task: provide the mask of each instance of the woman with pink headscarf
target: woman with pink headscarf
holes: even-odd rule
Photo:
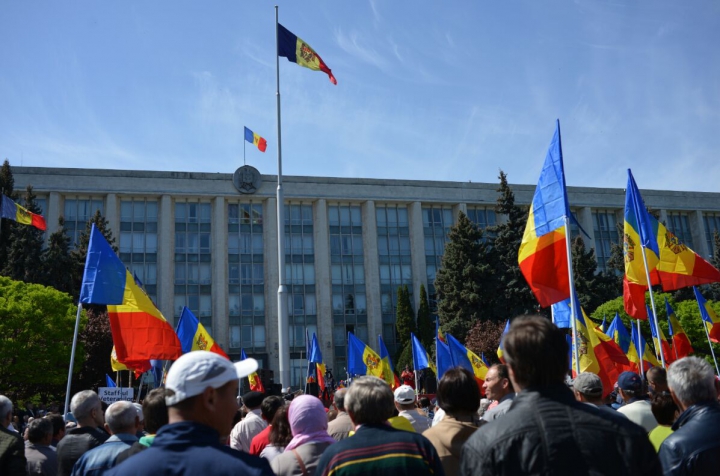
[[[270,463],[275,474],[279,476],[313,476],[321,455],[330,444],[336,442],[327,432],[328,422],[324,406],[318,398],[308,395],[302,395],[295,398],[290,405],[288,411],[288,418],[293,437],[283,453],[274,458]]]

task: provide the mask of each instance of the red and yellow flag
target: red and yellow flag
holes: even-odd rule
[[[210,351],[222,356],[229,360],[228,356],[219,345],[214,340],[202,324],[192,312],[185,306],[176,327],[176,331],[182,346],[183,353],[200,350]]]
[[[687,356],[693,353],[694,351],[688,337],[685,332],[676,316],[674,311],[666,299],[665,301],[667,314],[669,323],[669,330],[672,340],[673,354],[679,359]]]

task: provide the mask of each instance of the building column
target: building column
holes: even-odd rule
[[[706,233],[702,211],[696,210],[688,213],[688,220],[694,246],[694,251],[704,257],[709,259],[713,250],[709,248],[706,237]]]
[[[160,206],[158,220],[158,245],[157,282],[158,290],[157,295],[159,308],[166,319],[174,325],[173,319],[174,313],[174,247],[175,243],[174,222],[174,212],[172,198],[168,195],[163,195],[160,199]]]
[[[667,210],[665,209],[661,209],[659,212],[659,221],[667,226],[668,222]]]
[[[374,201],[366,201],[362,206],[362,228],[365,274],[368,329],[368,336],[371,343],[377,338],[375,336],[382,334],[382,318],[381,295],[378,252],[377,235],[376,210]]]
[[[288,386],[291,382],[280,382],[279,365],[278,334],[278,308],[277,297],[279,285],[278,254],[277,205],[277,199],[272,197],[265,200],[263,214],[264,265],[265,279],[265,300],[266,343],[268,354],[268,366],[276,375],[275,382],[280,383],[284,386]]]
[[[214,199],[212,226],[211,230],[212,254],[212,330],[214,339],[225,351],[229,353],[229,326],[228,303],[228,235],[226,207],[224,197],[220,196]]]
[[[413,202],[409,207],[409,225],[411,256],[411,264],[413,279],[413,309],[416,314],[419,307],[420,299],[420,285],[423,284],[427,290],[427,271],[424,240],[424,232],[422,214],[422,206],[421,202]]]
[[[48,237],[58,229],[58,221],[60,216],[65,214],[61,212],[60,204],[61,206],[60,194],[57,192],[50,192],[48,199],[46,214],[47,231],[46,236],[46,240],[50,238]]]
[[[334,355],[332,308],[331,295],[330,254],[330,247],[327,204],[326,199],[318,199],[315,203],[313,209],[313,224],[315,267],[315,283],[317,306],[317,318],[318,340],[327,368],[335,368]]]
[[[113,235],[119,242],[119,233],[120,227],[118,209],[118,204],[117,195],[113,193],[109,193],[106,197],[105,206],[105,219],[107,220],[109,228],[113,231]]]
[[[596,248],[594,232],[594,226],[592,216],[592,210],[589,206],[578,209],[577,217],[576,217],[581,227],[587,233],[588,237],[580,230],[580,235],[583,239],[585,246],[588,251],[591,248],[595,249]]]

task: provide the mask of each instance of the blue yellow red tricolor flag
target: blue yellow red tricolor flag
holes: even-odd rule
[[[643,361],[642,369],[644,373],[651,367],[660,367],[661,365],[646,342],[643,336],[637,332],[637,326],[631,326],[631,342],[627,356],[634,372],[640,373],[640,361],[639,356],[642,355]]]
[[[499,345],[497,350],[497,354],[500,361],[504,363],[505,362],[503,354],[504,352],[503,343],[502,339],[503,341],[504,335],[508,333],[510,326],[510,320],[508,319],[507,321],[500,339]]]
[[[313,332],[312,340],[311,340],[308,362],[315,365],[315,374],[318,385],[321,391],[325,390],[326,385],[325,380],[325,373],[326,369],[318,340],[316,334]]]
[[[717,343],[720,342],[720,320],[714,310],[701,294],[697,288],[693,286],[694,291],[700,312],[702,319],[707,331],[710,340]]]
[[[261,152],[265,152],[267,147],[267,143],[265,139],[248,128],[244,126],[244,135],[245,141],[251,143],[257,147]]]
[[[436,366],[437,370],[436,374],[438,381],[440,380],[446,371],[453,367],[452,359],[449,347],[443,334],[439,327],[439,320],[436,319],[436,333],[435,337],[436,353]]]
[[[383,373],[383,377],[385,381],[390,383],[391,389],[395,390],[396,388],[400,386],[400,381],[398,377],[395,373],[393,364],[388,351],[385,345],[381,335],[378,335],[378,346],[380,353],[381,364]]]
[[[175,331],[148,297],[137,284],[95,225],[93,223],[91,231],[80,295],[80,302],[84,304],[106,304],[118,362],[136,361],[147,361],[151,359],[176,360],[182,353],[182,348]]]
[[[278,48],[278,56],[285,57],[290,61],[315,71],[321,71],[327,74],[332,84],[337,85],[337,81],[329,68],[318,54],[305,42],[294,34],[278,23],[278,36],[277,40]]]
[[[176,332],[181,344],[183,353],[200,350],[204,350],[212,352],[222,356],[229,360],[228,356],[218,344],[214,340],[190,309],[184,306],[176,327]]]
[[[482,360],[474,353],[458,341],[455,337],[450,334],[446,335],[453,363],[453,366],[460,366],[465,368],[473,373],[480,389],[482,390],[482,386],[484,382],[488,368]]]
[[[655,326],[656,319],[651,319],[650,321],[651,333],[656,353],[659,357],[659,352],[662,351],[667,366],[675,360],[670,344],[667,340],[661,328]],[[649,316],[652,314],[652,310],[648,307],[647,311]]]
[[[688,356],[694,352],[690,340],[682,327],[673,309],[668,302],[666,297],[665,301],[669,333],[673,343],[672,345],[674,353],[678,359]]]
[[[115,345],[113,346],[110,357],[111,367],[116,372],[125,370],[134,371],[135,376],[138,377],[143,373],[150,369],[153,366],[149,360],[145,360],[133,361],[129,360],[122,362],[118,361]]]
[[[623,353],[627,354],[631,343],[631,337],[621,320],[619,314],[617,312],[615,317],[609,326],[606,333],[619,347]]]
[[[33,226],[40,230],[45,231],[46,229],[46,223],[44,217],[40,215],[31,212],[16,203],[8,197],[4,195],[0,195],[1,200],[0,207],[0,218],[4,218],[12,220],[18,223]]]
[[[264,386],[257,372],[254,372],[248,375],[249,386],[252,391],[257,391],[262,393],[266,392]],[[245,360],[248,358],[244,350],[241,347],[241,356],[240,361]]]
[[[352,332],[348,332],[348,372],[355,375],[372,375],[385,380],[385,376],[380,356],[368,346],[357,338]],[[392,385],[393,381],[386,381],[388,385]]]
[[[421,370],[429,368],[437,375],[437,368],[432,359],[418,338],[411,331],[411,336],[413,360],[413,367],[415,371]]]
[[[518,260],[521,271],[541,306],[546,307],[570,297],[567,251],[565,232],[565,220],[570,214],[566,190],[562,156],[562,152],[559,119],[556,124],[556,130],[548,150],[530,209],[527,223],[518,254]]]

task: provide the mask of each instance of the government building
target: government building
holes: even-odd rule
[[[277,230],[276,175],[265,175],[246,165],[233,174],[21,167],[12,167],[17,192],[32,184],[48,225],[48,234],[56,230],[61,215],[74,243],[97,209],[108,219],[122,261],[140,280],[168,321],[176,322],[184,305],[194,313],[233,360],[238,360],[241,349],[278,375],[277,289],[279,284]],[[326,365],[333,370],[336,379],[345,378],[347,331],[351,331],[377,351],[377,336],[381,334],[392,355],[395,351],[395,304],[397,287],[407,283],[416,310],[423,283],[433,304],[435,274],[440,265],[447,233],[461,211],[482,228],[503,220],[494,213],[498,183],[480,183],[283,176],[286,280],[289,290],[288,303],[291,386],[304,385],[305,359],[305,330],[317,333]],[[647,206],[660,212],[661,219],[686,244],[705,258],[711,257],[713,232],[720,229],[720,193],[642,190]],[[595,249],[600,270],[606,268],[611,243],[619,241],[616,225],[623,220],[625,194],[623,189],[569,187],[570,205],[585,233],[586,245]],[[534,185],[511,185],[518,204],[529,205],[535,189]]]

